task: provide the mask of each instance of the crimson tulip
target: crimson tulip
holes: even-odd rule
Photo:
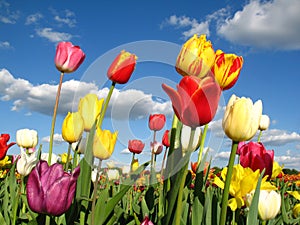
[[[164,126],[166,121],[166,118],[164,114],[151,114],[149,117],[149,123],[148,123],[150,130],[157,131],[161,130]]]
[[[60,71],[66,73],[70,73],[76,71],[80,65],[81,65],[85,58],[85,54],[84,53],[80,48],[79,46],[75,46],[70,42],[60,42],[57,46],[56,50],[55,61],[56,68]]]
[[[66,212],[69,208],[73,200],[76,189],[76,182],[80,172],[80,168],[78,167],[75,168],[72,174],[65,172],[62,165],[58,163],[49,166],[47,162],[41,159],[36,166],[31,172],[28,177],[27,186],[26,190],[28,203],[31,210],[37,213],[42,213],[51,215],[55,216],[59,216]]]
[[[9,142],[10,136],[9,134],[1,134],[0,137],[0,160],[4,159],[9,148],[15,144],[17,143],[13,142],[12,142],[8,144],[7,145],[8,140]]]
[[[114,60],[110,66],[107,72],[107,75],[110,80],[116,83],[122,84],[127,83],[133,72],[135,68],[137,56],[135,55],[125,51],[126,50],[122,50],[119,54]]]
[[[255,172],[258,168],[261,172],[264,168],[265,170],[265,174],[263,175],[268,175],[268,178],[271,178],[272,174],[273,165],[274,157],[274,150],[266,150],[263,144],[259,142],[249,142],[245,144],[240,146],[239,145],[240,164],[244,167],[250,167]]]
[[[174,111],[179,120],[184,124],[193,128],[204,125],[210,122],[214,117],[218,107],[218,104],[221,93],[221,89],[212,76],[207,76],[203,78],[199,78],[194,76],[184,76],[181,80],[177,86],[177,91],[165,84],[162,84],[162,87],[169,96],[171,100]]]
[[[162,144],[167,147],[170,147],[169,132],[169,130],[166,130],[163,135],[162,140]]]
[[[136,140],[136,139],[134,140],[129,140],[128,143],[128,147],[129,151],[136,154],[140,154],[143,150],[145,145],[145,143],[144,143],[140,140]]]

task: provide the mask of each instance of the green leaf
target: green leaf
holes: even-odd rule
[[[7,225],[7,224],[2,214],[0,212],[0,224],[3,225]]]
[[[198,198],[195,198],[193,203],[192,210],[192,225],[197,225],[201,224],[201,223],[203,216],[203,208],[204,208],[202,204],[200,202]]]

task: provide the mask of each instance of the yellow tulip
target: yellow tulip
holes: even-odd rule
[[[11,161],[8,156],[5,156],[4,159],[0,160],[0,168],[4,167],[11,164]]]
[[[246,98],[244,97],[240,98],[234,95],[232,95],[227,105],[225,113],[223,119],[222,123],[223,129],[226,135],[234,141],[246,141],[251,139],[256,133],[258,129],[262,113],[262,104],[261,100],[256,101],[254,104],[250,98]]]
[[[283,173],[282,170],[283,170],[283,166],[280,166],[278,162],[274,161],[273,162],[272,174],[271,179],[274,179],[279,175]]]
[[[67,162],[68,154],[66,153],[64,153],[60,155],[61,159],[61,162],[64,164],[68,163]],[[70,154],[69,157],[69,161],[68,159],[69,163],[72,159],[72,157]]]
[[[88,94],[83,98],[81,98],[78,107],[78,111],[81,115],[83,119],[84,123],[84,130],[86,131],[90,131],[95,121],[99,115],[101,111],[104,99],[98,99],[97,95],[95,94]]]
[[[64,140],[70,143],[73,143],[79,140],[84,130],[84,122],[80,113],[78,112],[71,113],[69,111],[63,122],[62,127],[62,136]]]
[[[133,173],[139,166],[139,164],[138,159],[134,159],[132,163],[131,164],[131,169]]]
[[[113,153],[117,138],[118,133],[116,132],[112,133],[108,130],[103,130],[98,127],[97,126],[97,130],[96,130],[93,142],[93,155],[101,160],[109,159],[112,154]]]
[[[182,47],[180,52],[177,58],[176,65],[176,69],[178,73],[184,76],[188,76],[193,75],[193,76],[202,77],[206,75],[211,68],[214,62],[215,58],[215,53],[213,48],[211,42],[206,40],[206,35],[201,35],[199,38],[196,34],[188,40]]]
[[[293,215],[295,219],[296,218],[299,217],[300,213],[300,203],[299,203],[295,205],[292,210],[293,211]]]

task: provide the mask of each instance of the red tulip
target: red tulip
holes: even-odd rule
[[[67,211],[71,205],[73,200],[76,189],[76,182],[80,172],[80,168],[78,167],[75,168],[72,174],[64,172],[62,164],[56,163],[51,166],[50,167],[46,161],[41,160],[31,172],[28,178],[26,192],[27,190],[27,198],[30,209],[35,212],[39,213],[43,213],[55,216],[61,215]]]
[[[149,117],[149,123],[148,123],[150,130],[157,131],[161,130],[164,126],[166,121],[166,118],[164,114],[151,114]]]
[[[170,147],[169,134],[169,130],[166,130],[164,133],[162,140],[162,144],[167,147]]]
[[[9,148],[15,144],[17,143],[13,142],[12,142],[8,144],[7,145],[8,140],[9,142],[10,136],[9,134],[1,134],[0,137],[0,160],[1,160],[5,157],[7,152]]]
[[[194,173],[197,173],[198,163],[199,162],[191,162],[191,168]]]
[[[152,221],[150,220],[148,216],[145,216],[144,220],[142,221],[141,225],[154,225]]]
[[[70,73],[75,71],[81,64],[84,60],[85,59],[85,55],[83,51],[81,50],[79,46],[75,46],[70,42],[60,42],[57,46],[55,58],[55,64],[57,69],[62,72],[66,73]]]
[[[140,154],[143,150],[145,145],[141,140],[129,140],[128,143],[128,147],[129,151],[136,154]]]
[[[127,83],[133,72],[135,68],[137,56],[135,55],[130,53],[123,50],[119,53],[119,54],[114,60],[110,66],[107,73],[108,78],[112,81],[116,83],[122,84]]]
[[[202,79],[194,76],[184,76],[181,80],[177,87],[177,91],[165,84],[162,85],[162,87],[169,96],[171,100],[174,111],[176,115],[182,123],[193,128],[204,125],[210,122],[214,117],[218,107],[218,104],[221,93],[221,90],[219,86],[215,81],[213,77],[207,76]]]
[[[249,167],[255,172],[258,168],[261,172],[265,167],[265,174],[263,175],[268,175],[269,177],[267,178],[271,178],[273,166],[274,156],[274,150],[266,150],[263,144],[259,142],[250,142],[239,147],[240,161],[240,163],[244,168]]]

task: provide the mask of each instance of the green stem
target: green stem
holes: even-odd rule
[[[227,208],[228,204],[229,191],[232,174],[235,158],[238,145],[238,142],[236,141],[232,141],[232,146],[229,161],[226,177],[224,189],[222,197],[221,209],[220,220],[220,225],[225,225],[226,221]]]
[[[72,172],[78,164],[78,155],[77,151],[74,151],[73,161],[72,166]]]
[[[48,215],[46,215],[45,225],[50,225],[51,223],[51,217]]]
[[[204,127],[203,133],[201,137],[201,138],[200,146],[198,155],[198,159],[197,163],[198,161],[197,167],[199,166],[201,161],[204,147],[206,137],[208,128],[208,124],[207,123]]]
[[[98,125],[96,126],[101,128],[104,117],[107,110],[108,105],[112,95],[114,89],[116,84],[115,82],[112,82],[112,84],[110,88],[109,92],[105,100],[103,108],[101,111],[99,119],[97,124]]]
[[[161,171],[160,178],[163,179],[163,175],[164,167],[165,162],[168,149],[168,147],[166,147],[165,150],[162,163]]]
[[[52,152],[53,146],[53,141],[55,125],[57,112],[59,101],[60,95],[62,84],[64,73],[63,71],[60,76],[60,79],[57,92],[55,104],[54,109],[52,120],[51,129],[50,137],[49,148],[48,164],[50,165],[51,163]]]
[[[262,221],[262,225],[266,225],[268,223],[266,221]]]
[[[155,171],[154,164],[154,154],[155,156],[154,151],[154,144],[156,140],[156,131],[154,131],[153,134],[153,146],[151,148],[151,165],[150,165],[151,167],[150,172],[151,170],[150,175],[150,179],[152,185],[154,183],[154,179],[153,175]]]
[[[69,143],[67,155],[67,160],[65,166],[65,171],[68,172],[69,165],[70,159],[69,161],[71,150],[71,143]]]
[[[185,181],[188,171],[188,165],[189,161],[188,159],[186,163],[184,166],[184,172],[182,177],[181,178],[180,186],[179,189],[178,194],[176,211],[175,216],[175,225],[180,225],[181,221],[182,209],[182,204],[183,192]],[[195,128],[192,128],[191,131],[188,147],[188,154],[190,155],[192,151],[192,147],[195,134]]]
[[[260,141],[262,134],[262,130],[260,130],[257,142],[261,142]]]
[[[91,225],[94,225],[95,223],[95,207],[97,196],[98,182],[100,170],[101,170],[102,160],[100,160],[97,168],[96,181],[94,183],[94,188],[93,197],[92,204],[91,221]]]

